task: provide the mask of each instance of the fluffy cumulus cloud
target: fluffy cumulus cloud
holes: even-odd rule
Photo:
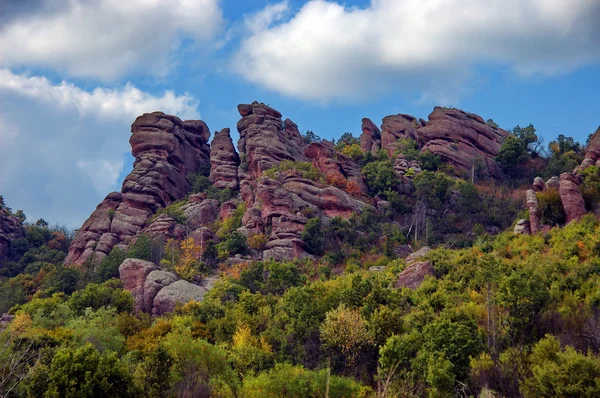
[[[185,118],[198,118],[197,101],[187,94],[177,95],[171,91],[166,91],[160,95],[150,95],[129,84],[115,89],[97,88],[90,92],[66,82],[54,84],[45,78],[16,74],[6,69],[0,69],[0,146],[2,153],[0,157],[0,192],[11,206],[24,209],[27,215],[35,219],[40,217],[72,227],[79,227],[81,223],[93,210],[96,205],[108,192],[119,189],[118,180],[123,171],[130,148],[128,143],[131,122],[141,113],[159,110]]]
[[[74,0],[58,2],[51,0],[24,0],[20,2],[0,3],[0,66],[13,68],[35,66],[52,69],[77,77],[90,77],[109,80],[116,79],[124,74],[142,71],[149,73],[166,73],[172,66],[174,53],[185,38],[200,42],[212,39],[219,30],[223,22],[220,0]]]
[[[355,99],[387,92],[398,92],[440,101],[449,101],[469,89],[469,81],[479,65],[494,65],[509,68],[519,76],[550,76],[568,72],[579,67],[600,61],[600,0],[402,0],[372,0],[367,8],[348,8],[334,1],[310,0],[289,18],[285,19],[287,2],[280,3],[279,8],[266,10],[246,19],[250,34],[242,43],[234,63],[239,73],[252,82],[290,96],[313,100]]]

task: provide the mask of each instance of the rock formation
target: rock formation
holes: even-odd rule
[[[418,129],[419,140],[424,142],[423,151],[428,150],[461,171],[470,173],[473,167],[477,167],[477,163],[486,168],[492,177],[499,178],[503,175],[494,159],[498,154],[502,144],[508,133],[501,129],[488,126],[480,116],[456,109],[435,107],[433,112],[429,116],[429,120],[423,128]]]
[[[374,153],[378,152],[381,148],[381,134],[380,130],[371,120],[367,118],[362,118],[362,134],[360,138],[360,145],[363,152],[370,152]]]
[[[432,250],[426,246],[409,255],[406,259],[407,267],[400,273],[396,282],[396,288],[405,288],[415,289],[419,287],[427,276],[435,276],[435,272],[432,265],[429,261],[423,261],[423,258]]]
[[[130,291],[134,299],[135,308],[136,312],[145,312],[157,316],[173,311],[178,303],[185,304],[191,301],[201,301],[204,295],[212,286],[213,279],[206,279],[201,286],[179,279],[177,275],[172,272],[162,270],[153,263],[138,259],[126,259],[119,267],[120,278],[124,289]]]
[[[593,135],[591,135],[587,146],[584,159],[581,164],[576,171],[578,172],[582,171],[588,167],[594,165],[592,166],[600,167],[600,126]]]
[[[531,233],[530,225],[530,221],[526,219],[522,219],[518,220],[513,230],[514,234],[525,234],[527,235]]]
[[[584,215],[586,214],[585,203],[581,192],[579,188],[579,177],[572,173],[562,173],[560,177],[560,184],[559,191],[566,218],[565,222],[568,224],[572,221],[580,219]]]
[[[21,238],[25,236],[25,231],[18,218],[10,214],[8,210],[0,207],[0,265],[4,261],[9,252],[11,241]]]
[[[314,166],[326,176],[327,182],[339,188],[349,190],[348,183],[353,183],[358,193],[367,193],[367,188],[361,170],[360,165],[355,161],[340,153],[336,153],[334,145],[327,140],[322,142],[314,142],[307,146],[304,151],[305,156],[312,161]]]
[[[130,142],[135,159],[133,170],[125,179],[120,193],[111,193],[99,205],[77,233],[65,261],[66,264],[82,264],[88,260],[99,261],[110,252],[116,244],[129,244],[131,239],[143,229],[147,221],[156,210],[184,197],[191,188],[186,179],[187,174],[209,167],[209,147],[207,143],[210,134],[208,128],[204,122],[197,120],[182,121],[177,117],[158,112],[139,116],[132,125]]]
[[[409,115],[403,114],[387,116],[382,120],[381,133],[369,119],[363,119],[361,142],[361,149],[365,152],[370,151],[374,153],[380,148],[386,151],[390,159],[396,161],[396,150],[401,139],[412,139],[417,141],[422,151],[429,151],[436,155],[459,171],[465,173],[471,173],[474,167],[478,169],[483,169],[494,178],[501,178],[503,174],[494,159],[498,154],[501,146],[508,133],[501,129],[487,125],[480,116],[451,108],[435,107],[427,122]]]
[[[229,128],[225,128],[215,134],[211,144],[211,150],[210,155],[211,167],[209,179],[215,188],[228,188],[234,190],[239,189],[238,172],[238,168],[240,164],[240,158],[236,151],[231,138]]]
[[[420,125],[417,119],[411,115],[401,114],[384,117],[382,122],[381,131],[381,145],[382,149],[386,150],[390,159],[394,159],[394,155],[398,147],[399,141],[403,139],[410,139],[417,140],[417,129]]]
[[[238,123],[237,127],[240,137],[238,144],[238,148],[242,162],[242,173],[247,173],[255,178],[259,177],[263,171],[267,170],[283,160],[306,161],[303,153],[304,141],[295,124],[287,118],[282,124],[281,113],[266,105],[255,103],[238,105],[238,110],[242,118]]]
[[[534,191],[539,192],[541,192],[545,190],[546,188],[546,184],[541,177],[535,177],[532,187]]]
[[[526,202],[529,213],[530,220],[529,221],[530,227],[530,231],[533,235],[539,232],[541,228],[541,212],[539,208],[539,203],[535,191],[531,189],[526,191]]]

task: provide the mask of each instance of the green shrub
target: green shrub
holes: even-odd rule
[[[316,182],[319,181],[324,181],[324,177],[322,173],[314,167],[314,165],[310,162],[300,162],[289,160],[283,160],[269,169],[262,172],[264,175],[270,178],[276,178],[278,173],[293,170],[300,172],[303,178],[311,180]]]
[[[399,180],[394,170],[393,165],[389,160],[384,160],[380,161],[374,161],[369,163],[361,169],[366,179],[366,182],[371,196],[381,195],[388,191],[393,191],[397,190]]]
[[[542,218],[542,224],[551,225],[560,225],[564,224],[566,217],[558,189],[553,188],[549,188],[541,192],[536,193],[538,200]]]

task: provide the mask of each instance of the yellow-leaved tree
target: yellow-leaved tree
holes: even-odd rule
[[[180,244],[181,254],[178,262],[175,268],[176,273],[182,278],[186,280],[191,280],[197,273],[197,264],[201,253],[201,249],[195,242],[193,238],[184,239]]]

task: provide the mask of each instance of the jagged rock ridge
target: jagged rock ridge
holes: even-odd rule
[[[64,263],[71,264],[81,264],[91,259],[98,261],[108,254],[114,246],[126,244],[143,229],[148,219],[154,214],[156,210],[184,197],[190,191],[190,185],[186,179],[187,173],[195,173],[202,167],[208,168],[210,153],[208,144],[209,130],[204,122],[197,120],[183,121],[176,117],[159,112],[139,116],[132,125],[130,142],[135,159],[133,170],[123,181],[121,192],[112,192],[103,200],[77,233]]]

